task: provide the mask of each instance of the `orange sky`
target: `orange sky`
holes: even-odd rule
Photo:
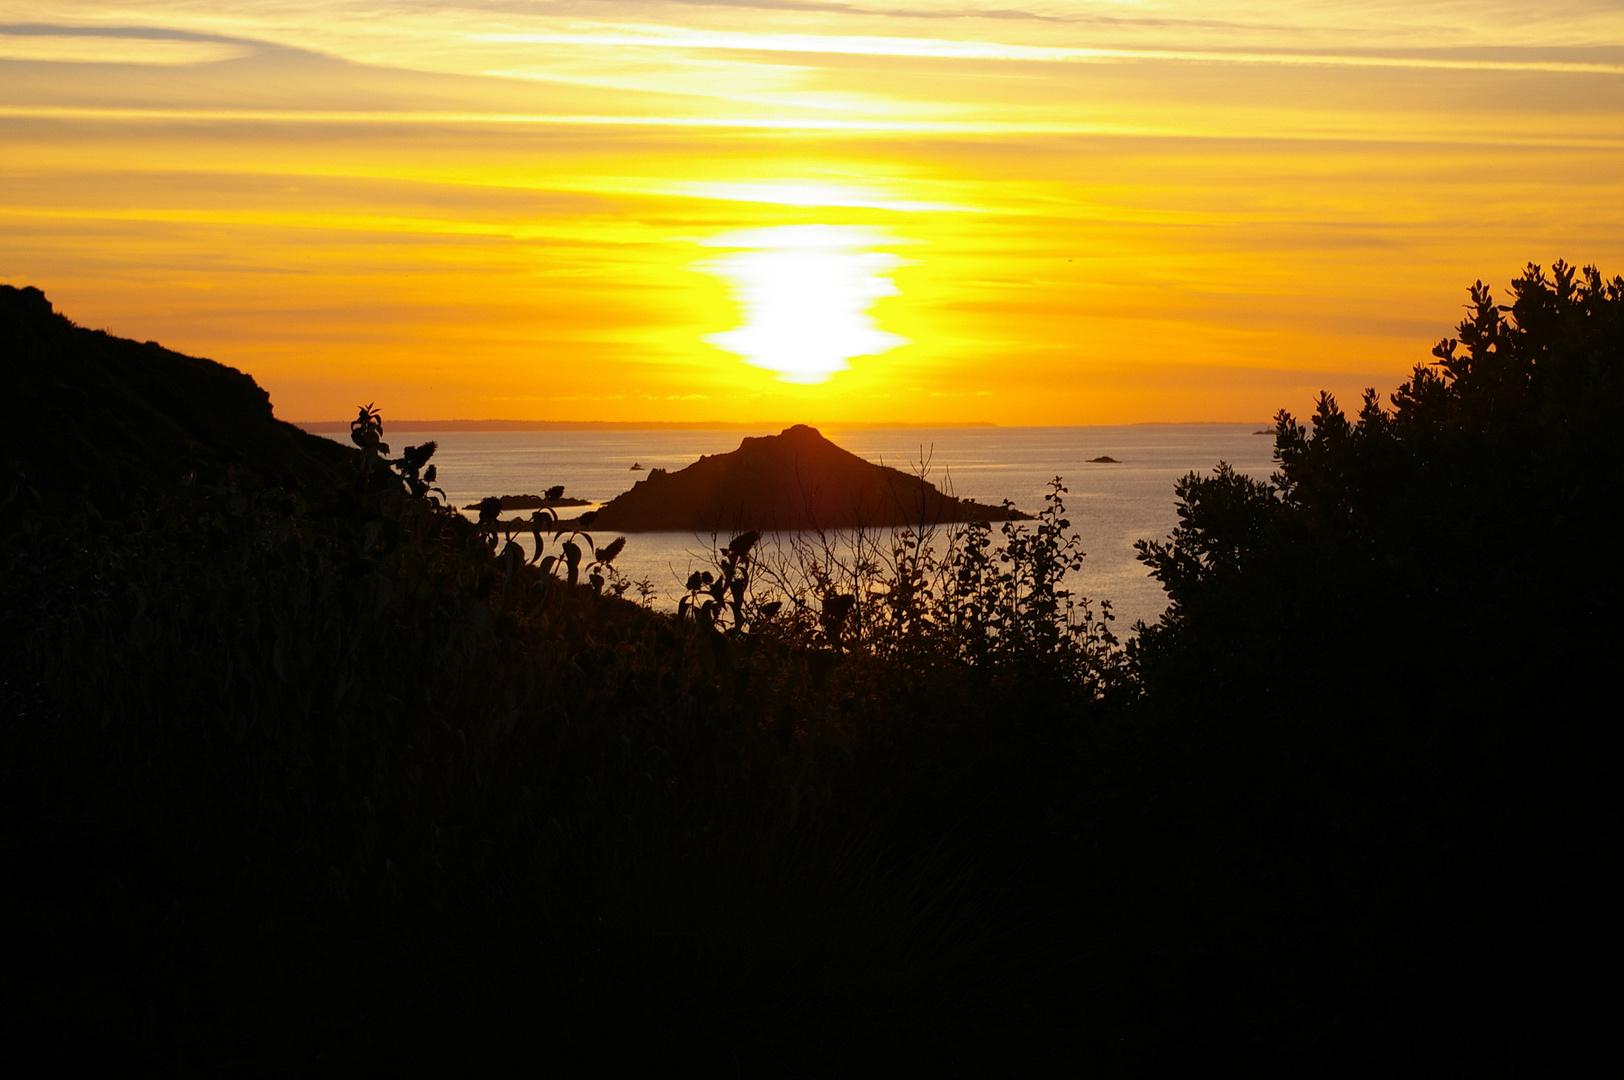
[[[1505,283],[1527,260],[1589,262],[1624,272],[1624,11],[1617,3],[1198,3],[1065,0],[955,7],[909,0],[868,5],[796,0],[571,0],[445,5],[424,0],[0,2],[0,281],[40,286],[76,322],[217,359],[253,373],[285,419],[338,419],[370,400],[396,418],[1072,423],[1267,419],[1281,405],[1303,412],[1321,386],[1351,400],[1367,384],[1390,390],[1454,323],[1471,280]]]

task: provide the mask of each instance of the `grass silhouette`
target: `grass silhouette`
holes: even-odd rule
[[[1142,552],[1173,600],[1167,616],[1125,647],[1066,579],[1082,567],[1058,483],[1034,521],[867,534],[783,554],[750,533],[729,540],[674,614],[629,602],[612,566],[622,541],[559,528],[550,508],[518,527],[492,507],[473,523],[441,503],[430,442],[392,455],[378,411],[359,410],[351,451],[278,424],[246,375],[71,326],[33,290],[0,291],[5,375],[25,424],[0,502],[0,681],[6,860],[26,937],[3,1003],[12,1028],[69,1056],[117,1045],[130,1061],[355,1071],[410,1064],[703,1065],[779,1075],[1065,1067],[1140,1072],[1236,1059],[1269,1070],[1315,1065],[1528,1069],[1596,1052],[1600,1002],[1581,990],[1606,890],[1597,858],[1616,747],[1599,711],[1619,643],[1611,537],[1624,476],[1612,413],[1624,364],[1624,282],[1560,265],[1520,277],[1506,311],[1478,286],[1469,320],[1383,409],[1372,393],[1355,421],[1323,399],[1310,430],[1281,414],[1273,482],[1218,472],[1181,483],[1181,528]]]

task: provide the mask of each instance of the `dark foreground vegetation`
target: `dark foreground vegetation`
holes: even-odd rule
[[[1181,483],[1181,528],[1143,553],[1173,599],[1166,617],[1125,649],[1064,577],[1081,566],[1057,492],[1037,520],[894,539],[854,562],[808,552],[802,587],[773,595],[750,535],[734,540],[673,616],[621,598],[611,536],[554,535],[539,510],[535,555],[509,544],[494,507],[481,526],[439,507],[429,446],[390,450],[377,413],[361,412],[352,452],[275,423],[262,391],[230,370],[73,327],[32,291],[0,291],[0,356],[14,420],[0,496],[0,789],[8,921],[6,1027],[61,1056],[104,1053],[174,1067],[354,1072],[503,1060],[526,1068],[696,1065],[737,1075],[1026,1071],[1149,1073],[1169,1067],[1525,1073],[1598,1058],[1606,1030],[1616,741],[1624,282],[1559,266],[1518,279],[1508,311],[1477,287],[1467,321],[1383,408],[1372,394],[1352,419],[1325,398],[1307,429],[1281,414],[1272,484],[1219,471]]]

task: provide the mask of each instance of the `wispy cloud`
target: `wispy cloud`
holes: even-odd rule
[[[1608,149],[1624,147],[1624,129],[1501,129],[1491,125],[1465,125],[1445,117],[1428,125],[1384,126],[1379,115],[1366,116],[1277,118],[1268,126],[1259,126],[1242,114],[1216,122],[1192,116],[1182,123],[1147,120],[1047,121],[860,119],[822,116],[590,115],[448,112],[407,110],[231,109],[47,106],[0,106],[0,118],[168,123],[308,125],[411,128],[480,127],[640,128],[724,132],[828,133],[856,139],[900,136],[951,139],[969,136],[1002,139],[1036,136],[1074,137],[1095,136],[1192,141],[1324,142],[1589,148]],[[678,184],[658,191],[785,205],[841,205],[879,209],[937,209],[927,202],[902,200],[886,205],[857,197],[834,203],[796,202],[789,198],[740,197],[748,188],[722,196],[725,187],[706,190],[703,184],[685,190]]]
[[[81,318],[246,366],[293,413],[318,417],[387,390],[395,415],[479,415],[582,410],[605,418],[712,417],[718,401],[744,416],[788,416],[809,400],[828,418],[983,418],[1074,422],[1271,414],[1283,388],[1324,385],[1347,394],[1427,357],[1426,324],[1446,324],[1463,282],[1510,271],[1530,257],[1623,264],[1624,8],[1615,0],[1225,0],[663,0],[0,0],[0,274],[43,285]],[[789,364],[784,357],[843,326],[846,344]],[[818,389],[774,381],[785,371],[830,376]]]
[[[179,66],[215,63],[249,55],[254,48],[247,43],[179,31],[148,30],[129,28],[95,32],[80,28],[15,26],[0,26],[0,60],[59,63]]]
[[[655,26],[593,28],[585,32],[477,33],[470,35],[475,41],[532,45],[692,49],[1043,63],[1105,61],[1163,61],[1202,63],[1431,69],[1439,70],[1525,71],[1624,74],[1624,63],[1547,59],[1506,59],[1320,52],[1277,52],[1039,46],[944,38],[736,32]]]

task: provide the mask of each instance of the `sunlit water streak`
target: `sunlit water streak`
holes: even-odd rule
[[[1189,471],[1207,472],[1221,459],[1245,473],[1264,478],[1272,471],[1272,438],[1253,434],[1254,425],[1138,425],[1086,427],[825,430],[834,442],[864,458],[906,469],[928,456],[932,481],[962,497],[995,503],[1007,498],[1029,513],[1041,508],[1048,481],[1057,474],[1067,481],[1069,517],[1089,556],[1072,587],[1093,599],[1111,599],[1123,632],[1137,619],[1154,620],[1165,607],[1165,595],[1136,559],[1132,543],[1141,538],[1164,538],[1177,523],[1174,483]],[[744,436],[777,433],[761,431],[489,432],[464,431],[391,433],[396,449],[435,438],[441,446],[436,458],[441,485],[459,507],[492,495],[537,493],[557,483],[576,497],[607,501],[646,474],[629,470],[633,463],[676,471],[704,455],[734,450]],[[667,605],[681,592],[679,584],[693,569],[704,568],[711,538],[690,533],[636,533],[615,563],[631,579],[651,579]],[[1118,464],[1092,464],[1089,459],[1105,455],[1118,459]]]

